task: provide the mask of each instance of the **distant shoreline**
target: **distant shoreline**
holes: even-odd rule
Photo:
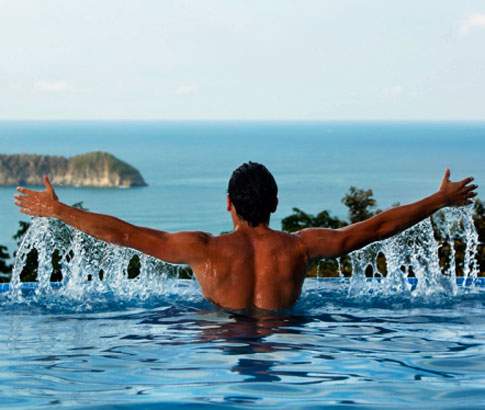
[[[61,156],[30,154],[0,154],[0,186],[16,186],[20,185],[31,186],[43,186],[42,175],[48,175],[53,185],[61,186],[80,187],[113,188],[125,188],[147,186],[139,171],[132,166],[105,152],[96,151],[85,154],[75,156],[68,158]]]

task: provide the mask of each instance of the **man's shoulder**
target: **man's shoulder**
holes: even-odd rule
[[[302,239],[295,233],[290,233],[278,230],[269,230],[262,235],[249,235],[235,231],[227,232],[223,232],[219,235],[211,236],[211,243],[217,246],[225,244],[235,244],[249,242],[268,242],[279,243],[283,242],[288,243],[295,243],[300,241]]]

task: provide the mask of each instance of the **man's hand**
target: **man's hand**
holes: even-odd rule
[[[14,195],[15,199],[15,204],[20,207],[20,212],[33,216],[46,217],[50,217],[54,216],[56,206],[59,204],[57,196],[47,176],[43,176],[43,180],[46,188],[44,191],[36,191],[21,187],[16,189],[24,195],[16,194]]]
[[[447,167],[438,192],[442,195],[445,206],[454,206],[454,207],[472,204],[472,198],[478,194],[474,191],[479,187],[476,185],[469,185],[474,179],[472,176],[456,182],[450,182],[450,171]]]

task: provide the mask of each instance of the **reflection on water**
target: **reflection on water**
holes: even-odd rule
[[[272,315],[248,315],[225,311],[202,300],[183,301],[179,298],[159,298],[157,307],[134,306],[115,311],[73,312],[53,312],[50,308],[33,306],[28,310],[2,309],[3,319],[0,323],[0,389],[3,405],[12,408],[39,407],[50,404],[91,408],[108,404],[145,408],[188,406],[195,408],[212,404],[242,408],[286,406],[290,408],[328,405],[381,407],[385,405],[441,408],[485,404],[485,300],[483,290],[466,297],[455,298],[453,303],[441,308],[423,305],[396,309],[371,306],[342,305],[337,283],[309,281],[304,296],[325,290],[329,302],[311,309],[311,314],[301,313],[301,308]]]
[[[202,323],[198,324],[203,330],[195,343],[214,343],[212,349],[223,354],[241,356],[236,364],[229,369],[245,377],[243,381],[262,382],[280,381],[281,379],[273,367],[281,363],[273,360],[252,359],[251,355],[259,353],[275,353],[294,348],[291,344],[278,340],[272,341],[278,335],[284,335],[299,334],[302,327],[312,319],[296,316],[267,316],[257,317],[231,314],[232,321],[227,322],[215,327]]]

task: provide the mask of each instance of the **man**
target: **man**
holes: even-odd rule
[[[399,233],[424,219],[443,207],[471,204],[471,199],[476,196],[476,185],[471,185],[472,176],[456,183],[449,180],[450,172],[447,168],[440,187],[437,192],[417,202],[387,210],[369,219],[340,229],[310,228],[290,234],[269,229],[270,216],[277,208],[277,185],[271,173],[261,164],[250,162],[242,165],[234,171],[229,182],[227,200],[227,209],[231,214],[234,226],[234,232],[217,236],[202,232],[193,231],[172,233],[136,226],[110,216],[85,211],[60,203],[48,179],[44,175],[45,191],[35,191],[20,187],[16,189],[21,193],[15,195],[15,203],[23,213],[34,216],[56,218],[75,228],[104,241],[135,249],[170,263],[190,265],[200,284],[204,296],[220,306],[235,309],[259,308],[271,310],[291,307],[300,296],[307,269],[312,260],[339,256]]]

